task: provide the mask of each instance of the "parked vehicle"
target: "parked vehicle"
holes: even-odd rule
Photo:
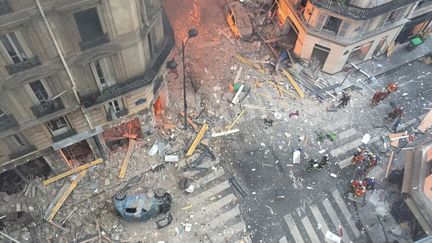
[[[124,219],[128,221],[145,221],[150,219],[160,214],[164,214],[171,210],[172,197],[169,193],[165,193],[160,195],[155,194],[153,197],[149,198],[146,194],[128,195],[122,190],[115,195],[114,200],[114,205],[116,210],[122,217]]]

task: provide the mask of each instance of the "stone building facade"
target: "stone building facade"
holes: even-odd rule
[[[166,72],[166,61],[174,45],[173,31],[159,0],[0,0],[0,173],[31,161],[37,160],[46,162],[54,169],[65,170],[68,162],[74,159],[89,160],[105,156],[107,149],[102,133],[107,130],[138,118],[143,132],[154,125],[154,104],[167,104],[168,100],[167,88],[164,79]]]
[[[299,57],[316,63],[322,71],[331,74],[337,73],[352,63],[358,63],[382,54],[392,45],[406,23],[409,22],[408,18],[417,6],[418,0],[386,0],[382,1],[372,0],[307,0],[303,1],[297,0],[277,0],[278,8],[277,13],[280,24],[284,26],[289,39],[288,44],[292,46],[294,54]],[[430,11],[429,7],[425,7],[425,11]]]

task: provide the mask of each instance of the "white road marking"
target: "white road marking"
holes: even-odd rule
[[[348,224],[353,232],[356,238],[360,236],[360,233],[356,226],[355,222],[352,220],[352,216],[347,207],[341,196],[337,190],[332,191],[332,195],[335,200],[337,204],[341,210]]]
[[[220,232],[213,230],[209,235],[209,236],[213,243],[214,242],[225,242],[229,239],[233,237],[238,233],[241,232],[245,232],[245,225],[243,222],[239,222],[234,225],[228,226],[223,227],[222,230],[223,228],[222,232]]]
[[[234,194],[228,194],[228,195],[208,205],[203,207],[201,211],[199,210],[196,212],[194,217],[195,219],[199,219],[205,216],[212,217],[214,217],[215,216],[210,213],[218,213],[219,209],[229,204],[237,199]]]
[[[338,133],[337,139],[342,140],[346,138],[350,137],[356,134],[357,133],[356,129],[352,128],[349,129],[344,131],[339,134]]]
[[[337,157],[337,156],[342,154],[349,150],[353,149],[360,146],[362,144],[361,139],[362,138],[359,138],[349,143],[347,143],[335,149],[330,152],[333,157]]]
[[[235,207],[229,211],[225,212],[214,219],[208,223],[208,224],[210,228],[215,228],[219,226],[224,226],[224,225],[228,220],[237,216],[238,215],[240,215],[240,211],[237,205],[236,207]]]
[[[285,216],[284,217],[284,218],[288,226],[288,228],[296,243],[304,243],[303,239],[291,215],[289,214]]]
[[[288,242],[285,236],[283,236],[279,241],[279,243],[288,243]]]
[[[329,231],[328,227],[323,217],[318,208],[314,205],[313,204],[310,208],[314,217],[317,222],[317,223],[321,225],[321,230],[323,234],[324,236],[326,232]]]
[[[326,211],[330,217],[335,227],[333,230],[329,230],[332,232],[339,232],[339,227],[342,227],[342,237],[344,242],[351,242],[347,233],[343,227],[343,226],[336,213],[334,209],[331,205],[328,199],[326,198],[322,203]]]
[[[218,168],[217,170],[212,172],[212,173],[201,178],[195,181],[193,184],[197,186],[203,186],[208,183],[224,175],[225,173],[224,169],[222,168]]]
[[[317,235],[314,230],[312,225],[308,217],[304,217],[301,221],[302,221],[303,225],[305,228],[311,242],[320,242],[320,241]]]
[[[229,182],[226,180],[219,184],[195,196],[190,198],[189,200],[192,205],[194,205],[198,204],[202,202],[208,198],[220,192],[221,192],[230,187]]]
[[[211,161],[207,160],[200,165],[196,166],[198,167],[203,168],[210,168],[219,164],[220,163],[219,159],[215,159],[217,160]],[[189,171],[182,173],[187,177],[192,177],[200,173],[201,171],[197,170],[199,171]]]
[[[350,122],[349,118],[345,118],[340,121],[336,122],[334,122],[328,125],[323,128],[324,130],[328,130],[333,131],[350,123]]]

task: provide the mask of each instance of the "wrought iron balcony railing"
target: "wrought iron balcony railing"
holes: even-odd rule
[[[53,113],[57,111],[61,110],[65,108],[63,103],[60,98],[61,97],[56,97],[58,98],[42,103],[42,104],[31,107],[31,109],[36,117],[39,118]]]
[[[309,0],[312,4],[320,8],[323,8],[329,10],[346,17],[358,20],[364,20],[372,18],[391,11],[398,8],[410,4],[419,0],[394,0],[390,2],[374,7],[368,8],[364,8],[356,6],[351,4],[349,0],[342,1],[342,0],[337,1],[335,0]]]
[[[1,117],[0,118],[0,132],[3,132],[18,126],[19,125],[17,121],[14,117],[15,116],[9,115],[5,115]]]
[[[110,41],[106,32],[105,34],[97,37],[90,40],[85,41],[81,41],[79,44],[82,51],[84,51],[91,48],[102,45],[109,42]]]
[[[164,63],[169,54],[175,45],[174,34],[169,22],[166,26],[164,22],[165,30],[165,37],[164,44],[158,49],[156,53],[159,53],[158,57],[154,60],[152,65],[146,70],[142,76],[119,83],[111,86],[101,91],[87,95],[81,96],[82,105],[86,108],[102,103],[120,96],[127,93],[135,90],[145,86],[151,84],[154,79]]]
[[[116,119],[114,118],[118,118],[126,116],[129,112],[128,109],[124,108],[126,109],[124,109],[120,111],[115,113],[115,116],[117,117],[113,117],[108,111],[107,120],[107,121],[111,121]]]
[[[13,11],[10,5],[10,4],[9,0],[0,0],[0,15],[4,15],[12,12]]]
[[[28,59],[22,61],[18,63],[15,63],[7,65],[6,66],[7,71],[11,74],[17,73],[34,67],[42,64],[37,56],[35,56]]]
[[[20,149],[15,152],[13,152],[8,155],[10,159],[15,159],[25,155],[34,151],[37,149],[36,146],[32,145],[28,145]]]
[[[70,130],[66,132],[52,137],[52,141],[55,142],[57,142],[74,135],[77,134],[76,130],[74,129],[70,129]]]

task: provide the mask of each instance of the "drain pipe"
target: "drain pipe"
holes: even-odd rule
[[[39,11],[42,16],[42,17],[47,28],[50,36],[58,53],[59,56],[69,78],[72,85],[72,88],[75,98],[79,105],[81,109],[90,128],[91,129],[93,129],[93,127],[88,116],[88,115],[85,111],[81,103],[80,99],[78,95],[76,84],[68,66],[53,33],[48,21],[43,10],[39,0],[35,0],[36,3]]]

